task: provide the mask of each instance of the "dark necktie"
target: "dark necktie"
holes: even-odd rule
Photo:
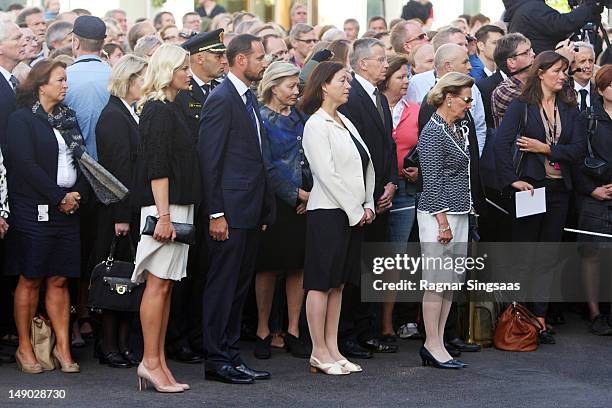
[[[580,97],[580,111],[585,111],[587,108],[587,98],[588,92],[586,89],[582,89],[579,91]]]
[[[257,118],[254,111],[255,107],[253,95],[250,89],[248,90],[247,90],[245,94],[246,98],[246,108],[250,118],[251,123],[253,127],[257,134]],[[259,140],[259,135],[257,135],[258,137],[258,142]]]
[[[19,82],[17,78],[13,75],[12,74],[9,80],[13,88],[13,91],[16,92],[16,89],[19,84]]]
[[[212,86],[211,83],[206,83],[202,85],[201,88],[205,96],[207,96],[210,92],[212,90]]]
[[[381,100],[381,96],[379,91],[377,88],[374,90],[374,94],[376,99],[376,108],[380,116],[380,117],[384,127],[385,124],[385,119],[382,105]]]

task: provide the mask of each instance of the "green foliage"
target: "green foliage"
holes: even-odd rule
[[[166,2],[166,0],[151,0],[153,8],[161,8]]]

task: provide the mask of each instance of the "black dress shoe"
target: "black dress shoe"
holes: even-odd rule
[[[216,381],[232,384],[253,384],[254,380],[252,377],[248,376],[237,370],[231,364],[226,364],[216,369],[205,369],[205,380]]]
[[[381,341],[375,338],[374,338],[360,342],[362,346],[371,351],[377,353],[396,353],[398,350],[398,346],[396,345],[381,342]]]
[[[373,357],[372,352],[364,348],[357,343],[351,340],[345,340],[339,344],[339,348],[341,353],[345,356],[351,358],[368,359]]]
[[[117,368],[130,368],[132,365],[126,360],[123,357],[119,352],[113,351],[100,356],[99,359],[100,364],[105,364],[110,367]]]
[[[177,361],[190,364],[201,363],[203,359],[202,355],[196,354],[188,345],[184,345],[180,347],[175,352],[169,353],[169,357]]]
[[[121,354],[125,360],[129,362],[132,366],[137,366],[142,362],[138,358],[132,351],[128,349],[121,352]]]
[[[449,343],[445,343],[444,345],[446,350],[453,358],[461,356],[461,351],[460,351]]]
[[[538,336],[538,340],[539,344],[555,344],[556,342],[554,336],[547,331],[545,330],[539,332]]]
[[[255,380],[266,380],[271,378],[271,374],[270,373],[266,371],[256,370],[250,368],[243,363],[243,364],[234,367],[237,371]]]
[[[1,363],[6,364],[10,364],[15,362],[16,361],[14,355],[15,354],[3,353],[5,352],[0,352],[0,365]]]
[[[309,358],[312,353],[312,346],[308,343],[288,333],[284,337],[287,352],[290,352],[294,357],[301,358]]]
[[[269,359],[271,356],[271,346],[272,336],[270,333],[266,338],[262,339],[257,336],[255,341],[254,356],[259,359]]]
[[[420,350],[419,353],[421,357],[423,366],[432,366],[436,368],[443,369],[459,369],[464,368],[454,362],[457,360],[449,360],[445,362],[441,362],[435,359],[431,353],[423,346]]]
[[[462,339],[458,338],[455,338],[448,341],[448,344],[455,348],[461,352],[477,352],[481,351],[481,346],[478,344],[469,344],[465,343]]]

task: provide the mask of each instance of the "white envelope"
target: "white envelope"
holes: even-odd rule
[[[519,218],[546,212],[546,202],[545,187],[533,189],[533,196],[530,191],[523,191],[517,192],[515,197],[516,211],[516,217]]]

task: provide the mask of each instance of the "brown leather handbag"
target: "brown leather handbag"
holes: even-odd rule
[[[506,309],[499,318],[495,332],[494,339],[494,343],[495,347],[501,350],[520,352],[527,352],[536,350],[538,346],[538,334],[543,329],[540,323],[534,315],[525,307],[517,302],[513,302]]]

